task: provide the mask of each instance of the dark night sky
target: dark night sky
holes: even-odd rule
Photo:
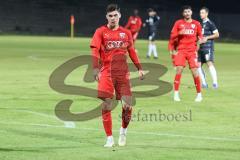
[[[123,6],[129,8],[129,7],[133,8],[134,7],[143,8],[152,7],[161,10],[175,11],[179,9],[182,5],[187,4],[191,5],[194,9],[198,9],[203,6],[207,6],[212,11],[216,13],[240,13],[240,1],[238,0],[226,0],[228,1],[223,0],[18,0],[18,2],[21,1],[22,4],[37,3],[46,3],[46,5],[49,5],[54,6],[54,4],[59,4],[59,3],[78,7],[79,6],[93,7],[96,6],[105,6],[110,3],[118,3],[121,7]],[[8,4],[8,5],[15,2],[17,0],[1,0],[0,3],[1,6],[4,6],[4,4]]]
[[[65,3],[77,5],[80,3],[84,4],[88,4],[89,6],[93,5],[97,5],[99,6],[104,5],[104,6],[108,4],[109,3],[117,3],[121,6],[127,6],[145,8],[150,7],[154,7],[158,9],[159,10],[170,10],[174,11],[179,10],[180,7],[187,4],[192,6],[194,10],[195,9],[198,9],[202,7],[202,6],[206,6],[216,13],[240,13],[240,1],[238,0],[226,0],[228,1],[220,0],[80,0],[58,0],[61,1],[65,1]],[[50,1],[52,0],[47,0]]]

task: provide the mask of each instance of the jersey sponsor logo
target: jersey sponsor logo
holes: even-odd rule
[[[106,49],[109,50],[119,48],[125,48],[129,45],[128,44],[127,42],[119,41],[107,41],[106,45]]]
[[[193,35],[195,33],[193,29],[184,29],[183,34],[188,35]]]

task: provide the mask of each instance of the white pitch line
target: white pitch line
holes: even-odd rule
[[[17,111],[22,111],[28,113],[40,116],[49,118],[54,119],[60,121],[64,123],[65,128],[75,128],[76,126],[74,122],[70,121],[63,121],[59,119],[55,116],[43,113],[33,111],[27,110],[19,110]]]
[[[30,55],[26,57],[28,58],[35,61],[40,59],[36,56],[34,55]]]
[[[139,131],[129,131],[127,132],[131,134],[146,135],[160,136],[173,137],[179,137],[189,139],[209,140],[220,141],[227,141],[236,142],[240,142],[240,139],[236,138],[218,137],[203,136],[185,135],[176,134],[166,133],[147,132]],[[46,127],[61,128],[65,128],[67,127],[59,125],[41,124],[30,123],[12,122],[6,122],[0,121],[0,124],[9,125],[20,125],[31,126]],[[74,129],[82,130],[99,131],[103,131],[103,129],[89,128],[79,128],[75,127]],[[119,130],[112,130],[115,132],[119,132]]]

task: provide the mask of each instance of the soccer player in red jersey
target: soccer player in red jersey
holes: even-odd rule
[[[133,39],[134,43],[136,40],[142,25],[142,20],[139,16],[138,13],[139,15],[139,11],[136,9],[134,9],[133,14],[133,16],[130,16],[127,23],[125,27],[127,29],[129,29],[132,34]]]
[[[183,19],[177,20],[174,25],[172,29],[170,38],[169,43],[169,49],[170,53],[175,56],[173,56],[174,60],[174,64],[176,67],[176,73],[174,81],[174,101],[180,101],[179,93],[179,89],[181,76],[185,66],[186,61],[188,62],[190,70],[191,70],[196,88],[197,92],[197,96],[195,100],[197,102],[201,102],[202,100],[201,87],[200,80],[197,68],[198,68],[197,55],[197,50],[198,46],[197,45],[198,41],[201,43],[205,43],[202,34],[202,29],[201,24],[197,21],[192,19],[192,10],[190,6],[183,6],[182,11]],[[176,46],[176,42],[177,40],[177,44]]]
[[[127,62],[127,55],[129,52],[129,56],[137,68],[139,73],[139,76],[142,81],[143,77],[143,73],[141,65],[137,55],[134,48],[132,36],[129,30],[119,26],[119,20],[121,16],[120,10],[116,4],[111,4],[107,6],[106,12],[106,16],[108,23],[98,28],[95,33],[93,37],[90,45],[92,52],[93,62],[94,76],[96,81],[98,81],[98,98],[103,99],[102,108],[102,118],[103,124],[107,138],[106,145],[105,143],[104,147],[112,147],[114,144],[112,133],[112,123],[111,112],[113,100],[114,92],[115,90],[116,98],[117,100],[121,100],[122,104],[122,125],[120,129],[120,134],[118,143],[120,147],[126,145],[126,139],[127,127],[131,119],[132,107],[131,101],[132,97],[131,88],[129,77],[129,72]]]

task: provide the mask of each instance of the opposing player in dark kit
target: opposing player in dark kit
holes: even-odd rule
[[[200,45],[200,48],[198,52],[198,62],[200,63],[199,68],[199,72],[201,79],[203,88],[208,88],[204,71],[203,72],[202,66],[205,62],[206,63],[209,69],[210,74],[212,78],[213,84],[213,88],[218,88],[217,73],[214,64],[214,39],[218,38],[219,37],[219,33],[217,28],[213,22],[208,18],[209,9],[205,7],[203,7],[200,11],[200,16],[202,20],[202,22],[201,24],[203,29],[204,41],[206,41],[206,42]]]
[[[157,14],[155,10],[151,8],[149,8],[148,11],[148,18],[146,19],[144,25],[143,23],[144,28],[146,25],[148,29],[148,35],[149,43],[147,55],[147,58],[150,58],[153,51],[154,58],[157,59],[158,57],[157,48],[155,42],[156,37],[157,33],[157,30],[160,22],[160,18]]]

